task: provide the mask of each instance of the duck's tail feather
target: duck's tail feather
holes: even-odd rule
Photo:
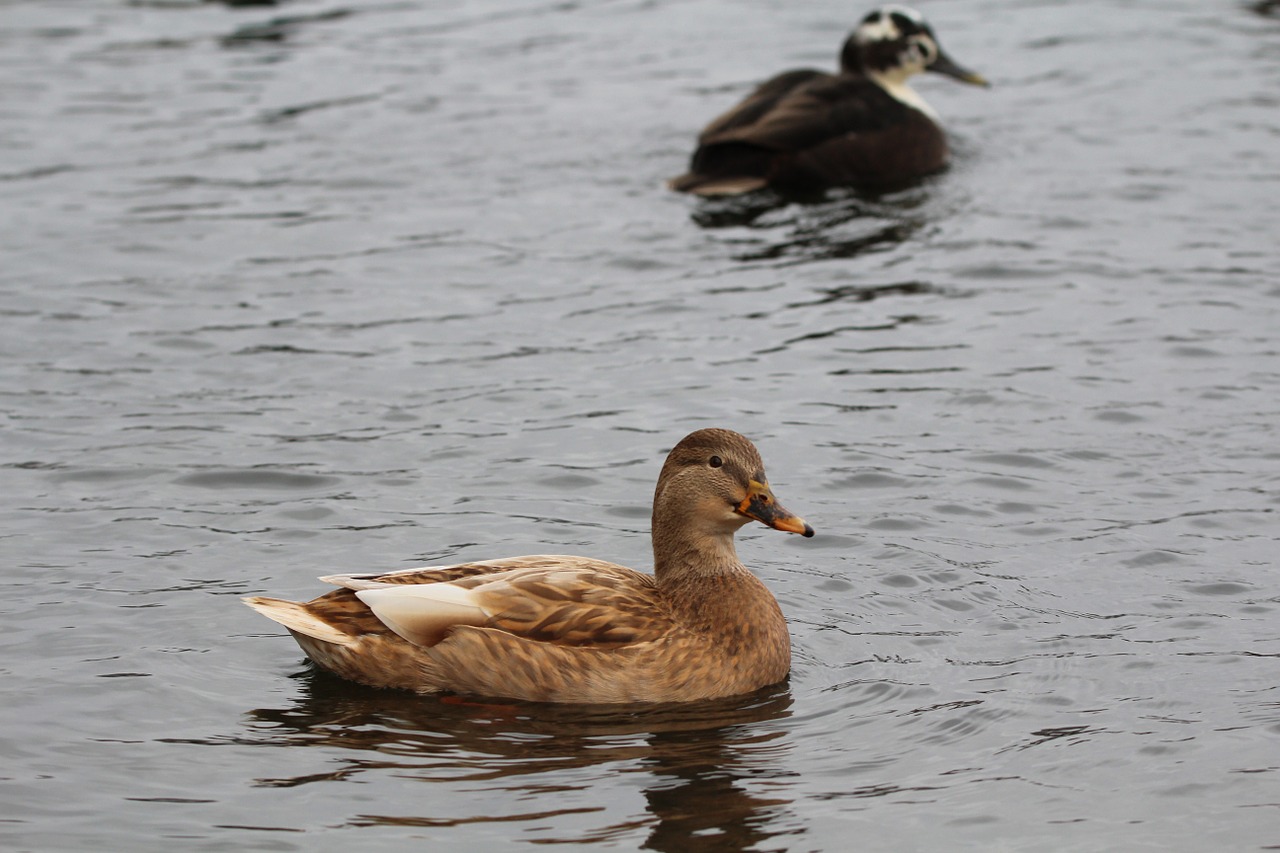
[[[352,644],[355,640],[355,636],[340,629],[325,621],[310,610],[303,604],[286,600],[256,596],[243,598],[244,603],[269,618],[283,625],[290,630],[321,641],[343,646]]]

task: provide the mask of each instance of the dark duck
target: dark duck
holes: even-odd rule
[[[985,78],[957,64],[942,49],[931,28],[916,11],[900,6],[886,6],[868,14],[844,43],[837,75],[807,68],[785,72],[760,85],[748,98],[709,124],[701,134],[688,172],[668,181],[671,189],[706,196],[739,194],[768,187],[784,191],[812,191],[840,185],[887,190],[944,168],[950,150],[936,114],[908,84],[909,77],[927,70],[978,86],[989,86]]]

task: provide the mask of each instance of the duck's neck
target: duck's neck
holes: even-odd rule
[[[668,536],[659,528],[654,529],[656,581],[677,622],[693,632],[711,638],[717,648],[737,667],[765,667],[779,678],[784,676],[789,666],[789,643],[786,622],[775,599],[759,579],[739,561],[734,547],[733,534]]]
[[[692,578],[738,574],[748,572],[737,556],[732,531],[718,532],[693,531],[688,529],[665,529],[656,523],[653,530],[654,566],[655,574],[660,586]]]
[[[860,46],[856,38],[851,35],[845,42],[842,48],[840,56],[840,65],[841,73],[849,75],[860,75],[864,74],[863,59]]]
[[[860,44],[855,36],[850,36],[843,45],[840,60],[842,74],[868,77],[896,100],[919,111],[937,123],[939,118],[935,111],[908,85],[908,79],[920,69],[909,70],[899,63],[899,47],[889,42],[878,42],[867,45]]]
[[[936,123],[939,121],[939,116],[924,100],[917,92],[908,85],[908,79],[912,75],[896,68],[883,71],[872,71],[868,76],[892,97],[902,103],[919,111]]]

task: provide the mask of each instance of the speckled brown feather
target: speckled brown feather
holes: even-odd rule
[[[255,596],[245,602],[289,628],[311,660],[343,677],[375,686],[402,688],[426,693],[446,691],[540,701],[575,702],[680,701],[745,693],[786,678],[790,660],[789,636],[781,610],[767,588],[736,560],[731,533],[748,520],[733,511],[750,483],[764,484],[763,464],[748,440],[725,430],[702,430],[686,438],[669,455],[656,489],[654,521],[655,576],[587,557],[539,555],[378,574],[334,576],[325,579],[342,587],[303,604]],[[356,594],[357,590],[439,582],[459,588],[489,615],[481,624],[457,624],[432,645],[416,645],[389,629]],[[711,455],[723,463],[712,469],[706,464]]]

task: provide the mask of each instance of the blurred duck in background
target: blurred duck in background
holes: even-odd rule
[[[734,195],[769,187],[785,191],[816,191],[837,185],[887,190],[943,168],[949,160],[949,148],[937,115],[907,83],[912,75],[931,71],[984,88],[990,84],[980,75],[957,64],[942,49],[931,28],[916,11],[900,6],[886,6],[868,14],[844,43],[837,75],[806,68],[785,72],[760,85],[748,98],[709,124],[701,134],[688,172],[667,182],[671,189],[705,196]]]

